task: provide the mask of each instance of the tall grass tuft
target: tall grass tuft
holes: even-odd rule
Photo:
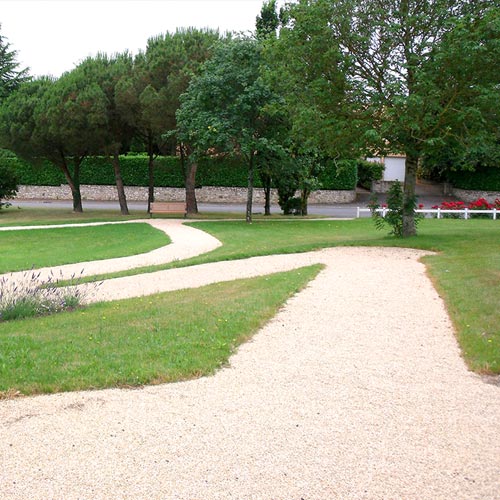
[[[84,301],[101,283],[94,283],[90,286],[80,287],[75,286],[81,283],[82,270],[79,276],[73,274],[69,282],[69,287],[63,288],[57,285],[62,279],[62,273],[57,278],[52,271],[47,279],[40,279],[41,273],[31,270],[23,273],[22,277],[16,280],[12,279],[12,275],[0,277],[0,321],[6,321],[30,317],[41,316],[78,308]]]

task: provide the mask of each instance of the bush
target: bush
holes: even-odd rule
[[[500,168],[496,167],[484,167],[471,171],[454,171],[449,173],[449,181],[456,188],[468,190],[493,191],[500,191]]]
[[[218,157],[220,158],[204,158],[199,161],[197,173],[197,186],[247,187],[248,172],[246,163],[238,158]],[[10,167],[18,174],[19,184],[27,185],[56,186],[66,182],[63,174],[57,167],[44,160],[37,166],[17,158],[0,158],[0,165],[6,165]],[[357,181],[357,160],[346,160],[340,161],[326,160],[319,181],[323,189],[336,190],[350,190],[355,189]],[[80,174],[80,184],[109,185],[114,185],[115,181],[112,167],[108,159],[104,157],[89,157],[82,162]],[[160,156],[155,161],[155,185],[159,187],[184,187],[183,174],[179,157],[172,157]],[[120,160],[123,181],[126,186],[148,186],[148,158],[144,155],[121,155]],[[256,175],[255,180],[255,187],[262,187],[261,181]]]
[[[332,159],[325,160],[324,168],[318,178],[321,185],[322,189],[333,190],[355,190],[357,183],[357,160],[344,160],[336,161]]]
[[[18,187],[18,180],[16,175],[13,169],[0,163],[0,209],[4,206],[10,205],[2,201],[15,197]]]
[[[471,202],[466,206],[464,202],[458,201],[443,202],[439,205],[435,205],[430,208],[435,209],[457,211],[463,210],[466,208],[472,212],[479,210],[490,210],[495,209],[500,210],[500,198],[495,199],[494,203],[490,203],[484,198],[479,198],[472,202]],[[460,213],[445,213],[440,215],[443,218],[451,218],[453,219],[464,218],[464,215]],[[483,218],[488,219],[492,216],[489,214],[475,214],[471,213],[469,218]],[[437,217],[436,213],[433,217]]]
[[[376,194],[372,195],[369,205],[375,225],[378,230],[383,229],[387,225],[391,227],[389,234],[398,237],[403,237],[403,223],[404,201],[404,196],[401,183],[396,181],[392,183],[387,195],[387,204],[381,208],[386,209],[385,215],[380,212],[380,206]],[[422,217],[421,214],[415,214],[415,223],[417,226]],[[409,202],[415,210],[415,198]]]
[[[0,169],[3,167],[9,168],[14,171],[18,179],[18,183],[23,185],[56,186],[65,183],[65,178],[61,171],[54,165],[47,161],[42,161],[36,165],[15,157],[0,158]]]
[[[380,162],[371,162],[363,160],[359,160],[357,163],[358,173],[358,185],[366,189],[371,189],[372,183],[373,181],[377,181],[383,179],[384,168],[384,164]]]
[[[40,274],[33,271],[26,271],[19,280],[14,281],[4,276],[0,281],[0,322],[50,314],[79,307],[87,296],[102,283],[87,284],[84,288],[73,288],[82,282],[79,278],[72,277],[69,288],[62,288],[58,286],[59,280],[52,275],[46,280],[40,280]]]

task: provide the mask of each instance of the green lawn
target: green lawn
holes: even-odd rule
[[[75,223],[92,222],[115,221],[142,219],[149,218],[149,215],[144,211],[137,211],[131,210],[129,216],[124,216],[120,214],[119,210],[110,210],[84,209],[84,213],[74,213],[71,209],[45,208],[39,208],[25,207],[19,208],[12,206],[0,209],[0,226],[16,226],[35,225],[56,224]]]
[[[471,369],[481,373],[500,373],[500,250],[500,222],[489,220],[445,220],[428,219],[421,222],[418,236],[406,239],[396,239],[376,230],[371,219],[338,221],[319,220],[315,221],[258,221],[250,225],[243,222],[198,222],[191,225],[210,233],[222,242],[223,246],[207,254],[190,259],[165,265],[124,272],[115,275],[129,275],[163,268],[178,267],[220,260],[234,259],[266,254],[303,252],[331,246],[397,246],[418,248],[435,251],[439,254],[424,259],[436,287],[446,301],[449,312],[455,326],[465,359]]]
[[[437,255],[423,258],[430,276],[438,290],[445,300],[451,317],[454,323],[465,360],[471,369],[480,373],[499,374],[500,368],[500,222],[489,220],[443,220],[429,219],[421,222],[418,236],[406,239],[395,239],[375,230],[372,221],[367,218],[350,221],[323,221],[263,222],[254,224],[205,222],[193,225],[210,233],[221,240],[224,246],[208,254],[189,261],[196,262],[212,259],[226,259],[271,253],[297,252],[338,245],[403,246],[437,251]]]
[[[163,232],[144,223],[123,224],[83,227],[65,227],[50,229],[0,231],[0,273],[64,264],[118,257],[143,253],[168,244],[171,240]]]
[[[210,374],[226,362],[236,347],[247,339],[275,315],[280,306],[317,274],[321,266],[317,265],[298,270],[257,278],[221,283],[192,290],[164,293],[148,297],[96,304],[85,309],[48,316],[0,323],[0,396],[6,397],[20,391],[23,395],[115,386],[132,386],[181,380]]]
[[[188,359],[191,355],[192,337],[185,337],[181,332],[205,329],[213,322],[202,300],[208,300],[212,312],[223,311],[225,299],[238,300],[240,296],[246,296],[250,281],[222,284],[215,287],[172,293],[141,300],[124,301],[93,306],[87,310],[44,318],[0,323],[0,339],[16,343],[7,349],[2,346],[1,366],[26,365],[26,383],[22,380],[16,385],[17,375],[3,386],[5,390],[23,386],[22,392],[68,390],[78,387],[96,387],[173,380],[210,372],[224,360],[207,364],[207,372],[198,365],[183,375],[173,375],[169,369],[162,376],[154,369],[148,371],[147,366],[158,352],[173,363],[180,363],[179,358],[170,356],[170,343],[157,349],[154,339],[149,356],[143,356],[144,340],[140,333],[172,327],[186,342],[176,346]],[[222,241],[223,246],[205,255],[160,267],[169,267],[265,254],[299,252],[340,245],[404,246],[432,250],[438,254],[424,258],[431,278],[446,303],[455,326],[464,357],[471,369],[480,373],[499,374],[500,367],[500,222],[488,220],[423,220],[419,228],[419,236],[403,240],[395,239],[375,230],[372,221],[368,219],[337,221],[297,221],[257,221],[251,225],[240,222],[198,222],[193,225],[210,233]],[[89,377],[97,368],[103,344],[110,345],[111,366],[119,367],[122,360],[137,358],[139,365],[144,365],[145,375],[138,375],[136,364],[117,378],[112,369],[105,369],[92,383],[72,368],[80,364]],[[45,363],[64,363],[50,376],[51,369],[47,369],[47,385],[36,376],[37,371],[41,373],[41,364],[34,359],[30,361],[32,353],[44,350],[47,343],[54,346]],[[281,281],[273,281],[273,292],[287,294],[290,288]],[[88,342],[95,361],[89,364],[82,343]],[[71,340],[81,316],[83,330],[75,334],[80,340]],[[189,304],[185,309],[176,309],[176,301]],[[70,381],[61,382],[65,370],[70,374]],[[85,326],[92,325],[91,334],[85,337]],[[213,342],[219,342],[216,330],[212,330]],[[135,336],[140,337],[138,344],[130,341]],[[242,309],[240,316],[246,318],[246,310]],[[112,324],[112,331],[106,330],[108,324]],[[225,324],[226,315],[220,316]],[[214,290],[225,290],[219,294]]]

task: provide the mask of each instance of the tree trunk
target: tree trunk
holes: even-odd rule
[[[187,215],[198,214],[198,210],[196,196],[196,182],[197,162],[192,162],[186,153],[185,146],[181,145],[180,149],[181,153],[181,164],[184,177]]]
[[[250,152],[250,157],[248,173],[248,188],[247,193],[246,216],[246,223],[252,223],[252,207],[253,195],[254,173],[254,152]]]
[[[265,216],[270,216],[271,214],[271,186],[272,180],[270,175],[263,173],[261,173],[261,178],[263,185],[265,198],[264,213]]]
[[[404,187],[403,197],[402,236],[407,237],[416,235],[415,211],[416,203],[415,189],[418,163],[418,156],[412,153],[406,154],[406,163]]]
[[[147,212],[150,213],[151,205],[154,201],[154,154],[151,142],[149,139],[148,150],[148,154],[149,158],[148,165],[148,203]]]
[[[61,154],[61,159],[60,168],[63,173],[68,184],[71,190],[72,195],[73,207],[73,212],[78,213],[82,213],[83,211],[82,200],[81,196],[79,176],[80,170],[81,159],[75,160],[74,171],[72,176],[68,167],[65,156]]]
[[[122,216],[123,215],[129,215],[124,186],[121,174],[119,159],[119,154],[117,150],[114,150],[112,158],[112,163],[114,171],[119,203]]]
[[[304,216],[308,215],[308,198],[310,194],[310,190],[305,188],[301,190],[300,202],[301,200],[301,215]]]

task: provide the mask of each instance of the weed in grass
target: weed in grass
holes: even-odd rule
[[[79,276],[73,275],[69,282],[71,286],[67,288],[61,288],[57,285],[62,278],[62,274],[57,278],[52,271],[47,279],[40,279],[41,273],[32,270],[23,273],[20,279],[14,280],[11,276],[3,276],[0,280],[0,321],[7,321],[56,313],[61,311],[75,309],[80,306],[87,297],[100,286],[101,282],[95,282],[84,287],[77,287],[81,279],[82,271]]]

